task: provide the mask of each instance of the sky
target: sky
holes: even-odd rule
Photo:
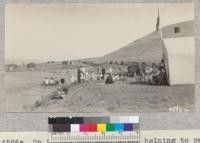
[[[162,27],[171,24],[194,19],[194,3],[164,4],[154,4],[149,4],[6,4],[5,21],[5,56],[6,60],[11,59],[20,59],[50,61],[57,61],[79,59],[103,56],[124,46],[154,31],[159,8],[160,13],[160,26]]]

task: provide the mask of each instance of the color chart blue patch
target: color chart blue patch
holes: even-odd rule
[[[124,124],[120,123],[116,124],[115,125],[115,131],[124,131]]]

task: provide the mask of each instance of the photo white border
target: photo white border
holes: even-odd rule
[[[5,27],[4,23],[5,19],[5,4],[14,3],[18,4],[19,3],[29,3],[27,4],[35,3],[40,4],[45,3],[52,3],[50,4],[59,3],[132,3],[130,4],[137,3],[183,3],[190,2],[188,3],[195,2],[195,17],[196,39],[195,43],[196,57],[196,81],[195,92],[196,112],[189,112],[175,113],[169,112],[145,113],[141,113],[111,114],[114,115],[140,115],[141,130],[164,130],[168,129],[172,130],[195,129],[200,129],[200,123],[199,125],[200,117],[200,99],[199,97],[200,93],[199,89],[200,85],[200,49],[199,51],[200,43],[200,11],[199,4],[200,0],[140,0],[6,0],[1,0],[0,3],[0,108],[0,131],[48,131],[48,127],[47,120],[49,116],[102,116],[111,115],[108,113],[89,113],[91,114],[85,113],[5,113],[3,110],[4,83],[4,57],[5,49],[4,51],[5,45]]]

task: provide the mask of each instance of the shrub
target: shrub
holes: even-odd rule
[[[62,61],[63,66],[64,65],[68,65],[68,61]]]
[[[35,68],[36,66],[36,64],[34,63],[28,63],[27,66],[27,68]]]

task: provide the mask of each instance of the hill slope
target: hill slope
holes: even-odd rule
[[[160,61],[162,57],[162,52],[163,44],[161,40],[161,37],[159,32],[154,31],[146,36],[143,37],[135,41],[134,41],[127,45],[121,48],[102,57],[98,58],[86,59],[89,61],[98,62],[96,63],[101,63],[109,61],[124,61],[143,62],[160,62]],[[163,38],[172,38],[179,37],[194,36],[194,20],[190,20],[192,21],[186,21],[166,26],[161,29],[162,30]],[[174,28],[176,27],[180,27],[181,31],[180,33],[174,33]]]

